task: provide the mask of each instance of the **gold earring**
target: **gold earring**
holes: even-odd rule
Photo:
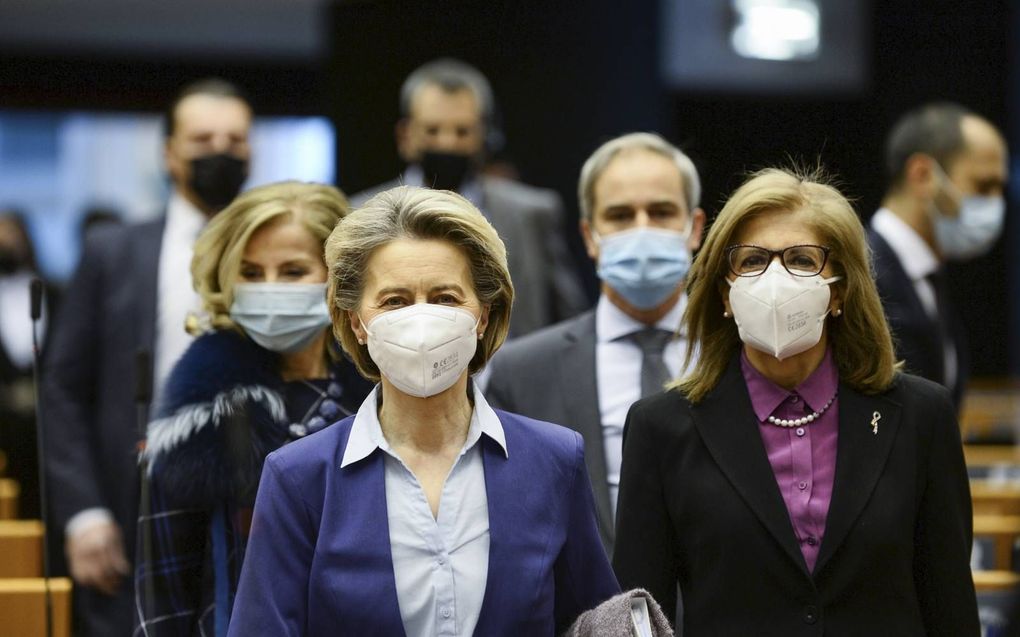
[[[842,312],[843,311],[839,308],[836,308],[833,313],[835,315],[834,316],[838,317],[841,316]]]

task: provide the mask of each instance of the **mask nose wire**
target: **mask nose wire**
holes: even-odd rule
[[[366,322],[360,314],[360,312],[356,312],[355,314],[359,320],[367,336],[371,337],[373,335],[369,328],[369,322]],[[480,324],[481,316],[481,310],[476,318],[472,328],[475,332]],[[376,319],[383,314],[378,315]]]

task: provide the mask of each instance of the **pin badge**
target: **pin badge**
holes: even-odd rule
[[[875,411],[872,418],[871,422],[872,432],[877,435],[878,429],[878,422],[881,418],[881,414],[879,412]]]

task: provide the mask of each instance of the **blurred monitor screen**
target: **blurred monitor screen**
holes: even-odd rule
[[[90,211],[110,211],[125,222],[140,222],[162,215],[170,187],[163,161],[162,115],[143,113],[109,113],[0,110],[0,210],[12,209],[25,213],[41,267],[45,275],[60,281],[69,277],[79,257],[81,220]],[[256,117],[251,134],[252,159],[246,188],[287,179],[331,183],[335,180],[335,131],[327,117],[279,117]]]
[[[661,64],[665,85],[677,90],[752,94],[825,93],[851,94],[861,91],[866,84],[868,63],[866,19],[870,14],[870,3],[860,0],[664,0],[662,4]]]

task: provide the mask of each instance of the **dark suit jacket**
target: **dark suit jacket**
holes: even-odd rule
[[[928,316],[917,294],[913,282],[906,273],[897,256],[885,239],[869,228],[868,241],[872,251],[876,283],[893,335],[898,359],[905,361],[906,371],[945,385],[944,348],[940,337],[938,324]],[[955,405],[959,408],[968,373],[968,352],[964,328],[955,310],[950,305],[948,319],[950,334],[957,352],[957,374],[955,383],[950,389]]]
[[[560,197],[552,190],[536,188],[498,177],[482,176],[481,181],[483,201],[480,208],[506,245],[509,271],[515,288],[515,298],[511,313],[510,337],[520,336],[582,312],[590,306],[579,279],[576,266],[563,239],[563,213]],[[400,180],[394,180],[353,196],[351,202],[359,206],[376,193],[401,185]]]
[[[123,531],[127,556],[133,556],[139,493],[137,450],[139,436],[134,398],[137,350],[153,350],[158,267],[163,221],[130,226],[101,225],[89,234],[80,264],[66,292],[52,328],[50,344],[44,363],[42,385],[47,446],[46,464],[53,517],[51,532],[62,536],[66,524],[73,515],[92,506],[109,508]],[[127,635],[131,632],[133,584],[129,576],[115,599],[81,587],[74,592],[84,635]]]
[[[397,595],[388,529],[383,452],[378,449],[360,461],[340,468],[354,416],[268,455],[257,498],[251,532],[229,630],[229,636],[374,635],[396,637],[404,634]],[[488,504],[490,541],[487,582],[475,635],[535,636],[561,634],[578,615],[620,592],[598,538],[583,457],[583,444],[576,432],[499,411],[508,453],[487,437],[480,439]]]
[[[598,396],[595,363],[596,341],[594,309],[579,316],[508,343],[490,361],[491,374],[486,389],[486,396],[492,406],[568,427],[580,433],[585,440],[585,456],[598,510],[600,535],[608,553],[612,552],[614,535]]]
[[[948,393],[942,387],[911,375],[899,375],[893,387],[881,395],[865,396],[840,383],[837,458],[832,498],[815,572],[808,573],[765,450],[737,357],[718,385],[700,404],[692,405],[675,390],[638,401],[631,409],[625,435],[614,566],[623,588],[644,587],[660,601],[671,598],[679,582],[685,602],[684,635],[833,636],[885,635],[966,637],[979,635],[975,593],[969,567],[972,527],[971,503],[959,432]],[[870,424],[879,413],[877,434]]]

